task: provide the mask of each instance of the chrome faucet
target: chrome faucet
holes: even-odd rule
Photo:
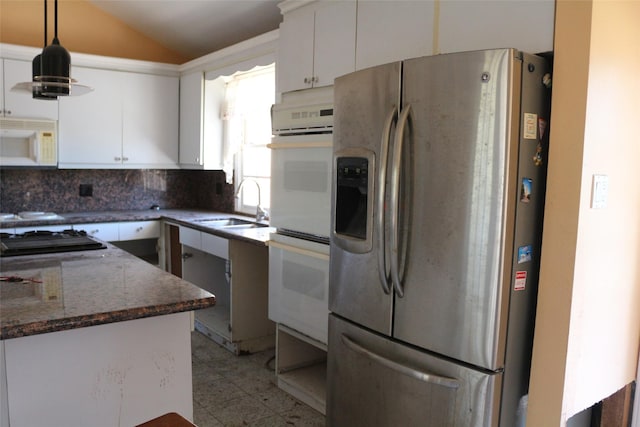
[[[256,211],[256,220],[259,221],[268,220],[269,218],[268,211],[261,207],[261,190],[259,185],[257,181],[253,179],[249,178],[244,178],[240,183],[235,193],[234,197],[237,199],[240,192],[245,182],[249,181],[253,182],[256,186],[258,191],[258,201]]]

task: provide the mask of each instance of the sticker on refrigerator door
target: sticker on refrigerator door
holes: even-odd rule
[[[547,125],[547,120],[540,118],[538,121],[538,142],[535,155],[533,157],[534,165],[538,166],[542,165],[543,161],[542,154],[543,149],[542,145],[542,141],[544,137],[546,131]]]
[[[523,139],[530,139],[537,140],[537,125],[538,127],[537,118],[537,114],[531,113],[524,113],[523,124],[524,122],[524,132]]]
[[[532,179],[527,178],[523,178],[521,183],[520,194],[520,201],[524,203],[529,203],[530,201],[532,189]]]
[[[526,284],[527,272],[525,271],[516,271],[515,281],[514,286],[514,291],[521,291],[525,290]]]
[[[526,262],[530,262],[532,259],[532,245],[526,245],[518,248],[518,261],[517,259],[518,264]]]

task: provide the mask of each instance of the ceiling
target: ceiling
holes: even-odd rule
[[[277,4],[282,0],[116,0],[88,0],[96,6],[164,46],[179,53],[188,58],[193,59],[278,28],[282,18]]]

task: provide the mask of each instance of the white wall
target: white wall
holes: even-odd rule
[[[530,393],[528,426],[564,426],[568,418],[612,394],[635,379],[640,329],[640,192],[639,142],[636,129],[640,106],[640,2],[596,0],[578,2],[559,0],[556,11],[554,87],[551,122],[549,173],[541,274]],[[593,174],[603,174],[609,176],[609,194],[607,207],[603,209],[590,208]]]

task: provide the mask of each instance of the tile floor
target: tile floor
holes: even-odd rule
[[[274,371],[275,361],[274,350],[243,356],[235,356],[198,332],[192,332],[192,350],[194,405],[194,423],[199,427],[293,427],[301,426],[308,427],[320,427],[325,425],[325,417],[321,414],[277,388]]]

